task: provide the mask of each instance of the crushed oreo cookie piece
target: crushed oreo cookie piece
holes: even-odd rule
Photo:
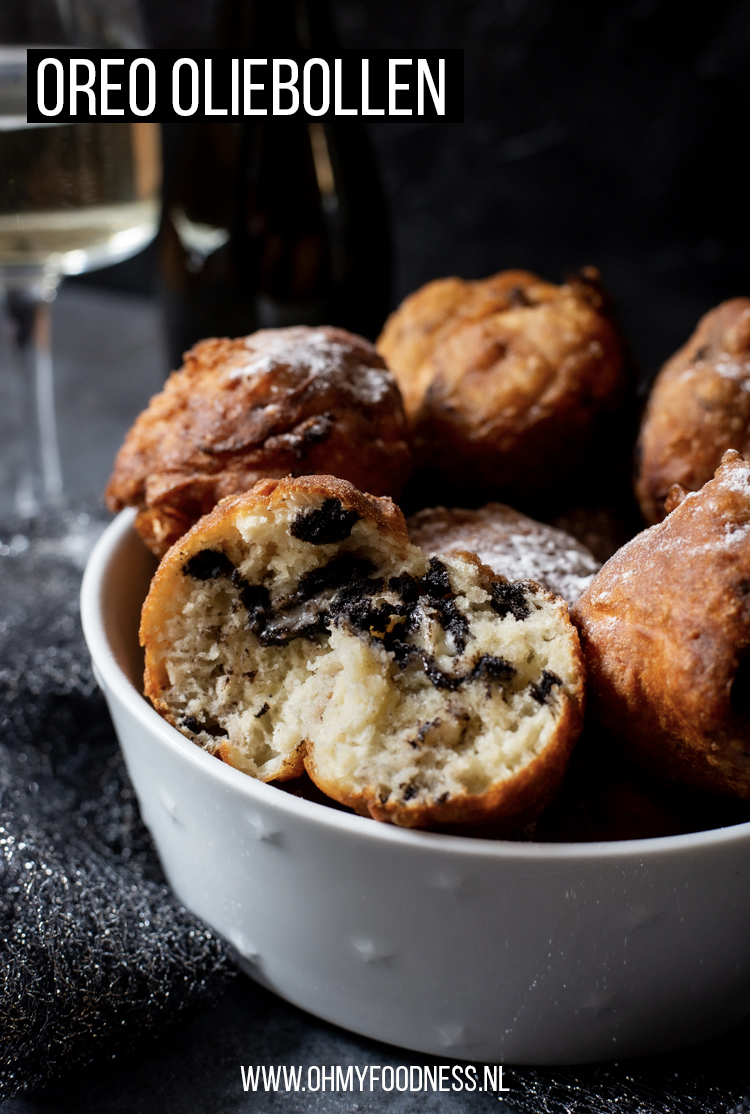
[[[444,630],[452,636],[455,647],[459,653],[463,652],[467,643],[470,629],[468,620],[460,611],[454,602],[450,600],[437,600],[431,599],[431,604],[437,613],[439,621]]]
[[[231,578],[236,568],[223,551],[204,549],[190,557],[183,567],[183,573],[199,581],[213,580],[222,577]]]
[[[539,684],[533,682],[530,686],[530,691],[533,698],[538,703],[542,705],[547,704],[552,689],[555,685],[562,686],[563,682],[557,675],[552,672],[547,670],[543,670],[541,676]]]
[[[439,668],[434,658],[419,648],[402,644],[402,668],[412,658],[419,657],[425,673],[435,688],[455,691],[464,683],[474,681],[505,682],[511,680],[516,674],[516,669],[511,663],[502,658],[490,655],[482,655],[468,672],[460,674],[449,673]]]
[[[257,637],[261,635],[267,622],[274,614],[268,589],[263,585],[251,585],[241,577],[239,571],[235,569],[231,578],[232,583],[239,591],[240,599],[248,614],[248,627]]]
[[[504,681],[512,679],[516,675],[517,669],[504,658],[498,656],[483,654],[476,662],[468,677],[472,679],[494,681]]]
[[[453,602],[455,595],[452,589],[446,566],[435,556],[431,557],[428,571],[417,581],[407,574],[389,579],[389,587],[392,591],[399,592],[406,603],[413,606],[421,597],[437,613],[439,622],[445,631],[450,634],[459,653],[465,649],[469,633],[469,622]]]
[[[523,621],[531,614],[531,608],[525,595],[525,586],[523,582],[501,581],[493,581],[491,587],[491,606],[502,618],[511,613],[516,620]]]
[[[408,605],[383,603],[378,607],[372,607],[371,597],[384,589],[384,582],[382,578],[361,578],[344,587],[331,604],[330,613],[337,622],[345,621],[356,630],[365,633],[377,632],[381,634],[387,631],[392,618],[407,615]]]
[[[404,573],[398,576],[390,578],[388,582],[388,589],[401,597],[405,603],[417,603],[420,593],[419,584],[415,578],[410,574]]]
[[[300,579],[295,598],[301,603],[329,589],[337,589],[362,580],[372,571],[373,565],[368,559],[345,553],[325,565],[305,573]],[[378,582],[382,586],[382,580]]]
[[[257,713],[255,713],[254,718],[259,719],[263,717],[270,709],[270,706],[268,702],[265,702]]]
[[[438,558],[433,556],[430,560],[428,572],[423,575],[419,582],[420,593],[434,601],[454,598],[455,594],[452,590],[447,570],[444,564]]]
[[[299,540],[315,545],[329,544],[344,540],[350,536],[353,527],[359,518],[358,512],[345,510],[340,500],[336,498],[327,498],[319,508],[298,514],[290,526],[290,534]]]
[[[451,635],[459,654],[465,649],[469,633],[469,622],[454,603],[455,594],[452,590],[446,566],[436,557],[431,557],[429,569],[418,582],[418,590],[421,597],[428,600],[430,605],[437,613],[439,621],[444,630]]]
[[[423,668],[426,675],[435,688],[454,691],[460,687],[467,678],[467,674],[458,675],[450,674],[440,669],[434,659],[423,651],[417,650],[417,652],[422,661]]]
[[[211,718],[201,721],[191,714],[180,719],[181,725],[191,732],[195,734],[203,732],[215,738],[224,737],[228,737],[228,732],[215,720]]]
[[[329,631],[327,610],[304,605],[289,612],[281,611],[273,615],[264,617],[262,628],[255,632],[262,646],[277,646],[286,645],[298,637],[312,641]]]
[[[366,576],[373,568],[371,560],[346,552],[325,564],[304,573],[295,591],[274,607],[267,588],[262,585],[249,585],[235,569],[231,578],[249,615],[248,626],[264,646],[284,645],[297,638],[314,640],[329,631],[331,623],[345,624],[355,631],[378,641],[402,669],[417,658],[435,688],[454,690],[468,681],[505,682],[515,675],[515,668],[502,657],[483,654],[466,673],[454,674],[440,668],[433,657],[405,640],[417,628],[422,607],[435,613],[443,629],[450,634],[459,654],[465,650],[470,631],[469,621],[457,607],[446,567],[437,557],[431,557],[428,571],[419,580],[407,573],[388,579],[387,589],[399,597],[398,601],[373,604],[373,597],[386,589],[383,578]],[[511,613],[522,619],[531,612],[520,584],[498,582],[493,585],[493,607],[502,614]],[[560,683],[555,678],[546,689],[538,688],[542,700],[546,700],[551,683]],[[306,516],[299,516],[292,525],[292,532],[301,517],[306,521],[321,512],[315,511]],[[334,502],[345,515],[338,500],[328,499],[321,509]],[[313,523],[315,536],[320,537],[319,524]],[[203,567],[210,567],[205,558]]]
[[[274,606],[267,588],[263,585],[252,585],[246,582],[235,569],[231,581],[239,591],[240,599],[248,613],[248,627],[263,645],[284,645],[296,638],[315,639],[328,631],[331,615],[355,613],[357,605],[364,603],[365,614],[359,617],[358,629],[365,629],[365,622],[370,610],[369,598],[383,588],[383,579],[367,579],[366,575],[373,567],[369,560],[350,554],[344,554],[325,565],[309,571],[301,577],[296,591]],[[335,597],[320,599],[321,595],[340,589]]]

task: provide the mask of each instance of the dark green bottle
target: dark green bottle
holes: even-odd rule
[[[268,116],[196,121],[188,126],[176,168],[167,189],[160,239],[160,270],[171,357],[177,367],[185,350],[201,337],[245,335],[259,328],[301,324],[335,324],[374,339],[389,309],[391,258],[387,213],[374,159],[364,128],[355,120],[312,121]],[[255,57],[280,57],[301,49],[329,55],[337,49],[324,0],[228,0],[221,14],[216,43]]]

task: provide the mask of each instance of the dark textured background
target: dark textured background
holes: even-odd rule
[[[557,282],[570,267],[598,263],[615,297],[643,373],[649,376],[688,335],[699,315],[722,298],[750,291],[747,187],[745,171],[750,84],[750,0],[407,0],[331,0],[334,21],[343,47],[465,47],[466,113],[464,125],[382,122],[369,125],[392,215],[396,253],[396,299],[429,279],[450,273],[476,278],[509,266],[529,267]],[[154,46],[204,46],[210,34],[218,0],[142,0],[147,24]],[[82,280],[153,290],[154,249],[135,260]],[[166,129],[167,166],[179,139],[177,125]]]

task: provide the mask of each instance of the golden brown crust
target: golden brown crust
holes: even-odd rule
[[[180,727],[160,694],[170,686],[161,650],[165,621],[170,612],[170,601],[174,590],[183,578],[183,569],[188,559],[201,550],[214,548],[225,552],[230,559],[240,562],[239,541],[234,542],[237,552],[232,548],[230,527],[237,517],[261,508],[271,510],[276,506],[283,506],[290,492],[338,499],[344,508],[373,523],[380,532],[403,544],[408,543],[405,521],[399,508],[388,497],[376,497],[363,494],[347,481],[331,476],[318,476],[260,480],[250,491],[223,500],[173,545],[160,563],[143,606],[139,633],[140,643],[145,651],[144,694],[162,716],[175,727]],[[287,760],[281,772],[274,775],[274,780],[283,780],[300,776],[304,771],[304,742]],[[217,745],[217,756],[231,765],[235,764],[230,744],[223,742]]]
[[[417,801],[382,800],[378,786],[369,785],[356,794],[344,791],[339,783],[325,778],[316,766],[314,750],[306,751],[304,759],[305,769],[312,780],[326,795],[363,816],[405,827],[493,838],[503,838],[514,834],[533,821],[551,804],[561,787],[573,748],[582,731],[586,694],[586,671],[578,632],[554,594],[535,582],[526,580],[525,585],[560,608],[559,614],[574,664],[578,682],[564,690],[556,689],[561,708],[553,735],[539,754],[510,777],[480,794],[454,793],[446,800],[424,804]],[[487,584],[507,579],[482,562],[474,552],[459,552],[452,554],[466,559],[479,570]]]
[[[716,475],[697,493],[690,493],[662,523],[642,532],[613,556],[570,613],[580,632],[589,678],[589,704],[593,718],[621,742],[632,758],[657,775],[706,790],[750,799],[750,617],[750,466],[734,450],[725,453]]]
[[[381,802],[376,786],[370,786],[358,793],[345,793],[337,783],[327,783],[315,766],[314,751],[307,753],[304,760],[305,767],[312,780],[324,793],[361,815],[407,827],[436,831],[501,838],[514,834],[538,817],[550,804],[560,789],[573,748],[580,734],[583,721],[585,667],[578,649],[579,684],[575,693],[558,697],[564,703],[553,736],[540,754],[513,776],[493,786],[484,794],[453,794],[445,803],[433,802],[427,805]]]
[[[162,559],[151,583],[149,594],[143,608],[139,643],[148,650],[147,640],[156,637],[163,623],[164,613],[160,605],[169,598],[171,584],[181,575],[185,561],[194,553],[226,541],[228,525],[234,522],[238,513],[245,514],[260,508],[272,509],[276,506],[283,506],[288,495],[296,492],[338,499],[344,508],[373,523],[380,532],[402,543],[409,543],[404,515],[389,497],[376,497],[361,492],[347,481],[334,476],[317,475],[275,479],[269,478],[259,481],[248,491],[239,495],[226,497],[174,544]]]
[[[261,477],[309,474],[335,474],[376,495],[398,495],[412,467],[399,389],[376,351],[366,340],[340,329],[299,327],[261,331],[247,338],[205,340],[186,353],[184,368],[174,373],[133,425],[117,457],[105,497],[112,511],[133,504],[140,510],[136,525],[150,548],[159,556],[223,497],[249,490]]]
[[[150,640],[156,638],[163,625],[165,610],[162,606],[169,598],[171,586],[182,573],[183,566],[192,554],[215,545],[223,549],[227,536],[227,527],[234,522],[238,514],[252,513],[256,509],[283,506],[288,495],[296,492],[338,499],[345,510],[356,512],[358,516],[373,523],[380,532],[402,543],[409,543],[404,515],[389,497],[376,497],[361,492],[347,481],[334,476],[316,475],[275,479],[268,478],[257,482],[250,490],[239,495],[226,497],[174,544],[161,561],[152,581],[149,594],[143,608],[140,632],[140,643],[148,652]],[[237,555],[227,552],[230,558]]]
[[[273,776],[272,782],[283,782],[301,777],[305,772],[305,757],[307,744],[304,740],[293,752],[285,757],[282,767]],[[226,741],[222,741],[214,754],[226,764],[242,770],[241,760],[232,744]],[[160,713],[174,726],[179,726],[170,715],[165,713],[162,708],[155,704]]]
[[[305,768],[318,786],[334,800],[376,819],[413,827],[480,834],[507,835],[528,823],[546,807],[560,785],[569,755],[581,729],[583,711],[585,674],[577,631],[571,624],[562,601],[530,581],[518,586],[534,595],[537,608],[543,602],[555,639],[560,639],[565,681],[557,677],[538,705],[548,705],[552,722],[546,717],[544,750],[487,791],[452,793],[436,800],[405,798],[383,802],[377,785],[352,794],[340,780],[327,781],[315,764],[315,745],[304,739],[270,777],[276,780],[296,778]],[[144,691],[157,710],[177,728],[184,726],[184,715],[178,724],[165,697],[173,682],[167,674],[165,647],[170,616],[174,616],[174,600],[184,589],[186,563],[207,549],[223,553],[237,569],[247,557],[247,540],[239,521],[259,512],[263,522],[277,508],[286,510],[293,495],[295,505],[320,505],[320,500],[337,499],[345,511],[352,511],[376,531],[379,540],[387,538],[394,572],[416,558],[420,571],[428,565],[418,550],[409,546],[404,517],[390,499],[364,495],[347,482],[327,475],[259,482],[250,492],[225,499],[173,546],[160,564],[143,608],[140,637],[146,656]],[[480,584],[489,591],[500,582],[508,583],[472,554],[460,555],[478,570]],[[229,739],[218,739],[212,749],[224,762],[244,768]],[[507,630],[507,637],[513,638],[514,625]]]
[[[455,483],[481,484],[485,489],[532,494],[559,483],[579,466],[600,418],[618,411],[628,396],[629,380],[619,335],[608,314],[597,271],[589,267],[559,288],[525,271],[506,271],[477,283],[451,278],[432,283],[411,295],[389,319],[377,344],[402,389],[420,460],[444,472]]]
[[[662,368],[655,380],[642,424],[638,448],[639,468],[636,491],[643,515],[648,523],[660,522],[666,515],[665,501],[672,485],[679,484],[688,491],[698,490],[711,478],[727,448],[750,457],[750,298],[739,297],[726,301],[702,317],[690,339]]]
[[[454,276],[429,282],[407,297],[395,312],[390,315],[377,342],[377,348],[396,375],[402,392],[407,413],[413,418],[418,411],[432,376],[430,357],[438,340],[460,322],[477,320],[494,312],[502,312],[519,299],[519,291],[528,290],[530,284],[538,284],[538,295],[554,291],[554,287],[526,271],[509,270],[479,281],[466,281]]]

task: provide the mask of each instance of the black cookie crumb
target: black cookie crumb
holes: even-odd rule
[[[430,602],[437,612],[439,621],[444,630],[452,635],[455,646],[460,654],[464,651],[468,638],[470,629],[468,620],[461,612],[454,602],[450,600],[434,600]]]
[[[368,575],[374,567],[368,559],[355,556],[354,554],[346,553],[324,565],[306,573],[300,578],[295,600],[302,602],[309,600],[327,589],[336,589],[360,581]],[[378,583],[382,586],[382,580]]]
[[[228,737],[228,732],[215,720],[209,717],[205,722],[199,721],[194,715],[189,715],[181,719],[181,725],[193,733],[205,732],[215,738],[224,737]]]
[[[563,682],[557,675],[552,672],[547,670],[543,670],[539,684],[531,683],[530,690],[532,696],[539,704],[543,705],[547,703],[553,686],[562,686]]]
[[[229,558],[221,551],[205,549],[190,557],[183,567],[183,573],[201,581],[216,579],[220,577],[231,577],[235,571],[235,567]]]
[[[402,573],[401,575],[389,578],[388,585],[389,590],[400,596],[407,603],[416,603],[420,594],[419,585],[416,579],[410,573]]]
[[[424,671],[428,678],[435,688],[453,691],[457,689],[467,678],[467,674],[457,675],[449,674],[440,669],[433,658],[423,652],[420,652]]]
[[[384,582],[382,578],[362,578],[344,587],[331,604],[330,613],[338,623],[344,619],[353,629],[372,635],[385,635],[389,628],[397,625],[403,633],[409,626],[414,605],[382,603],[379,607],[373,607],[370,601],[372,596],[383,590]],[[406,625],[393,622],[402,617],[406,617],[407,621]]]
[[[524,621],[531,613],[531,608],[527,600],[523,582],[497,581],[492,583],[491,588],[492,593],[491,606],[502,618],[511,613],[517,621]]]
[[[483,654],[476,662],[467,679],[495,681],[504,681],[512,679],[516,675],[517,669],[504,658],[491,655]]]
[[[239,572],[235,569],[231,578],[233,585],[238,588],[241,600],[249,615],[248,627],[257,635],[261,633],[266,623],[273,614],[269,591],[264,585],[251,585],[240,576]]]
[[[273,625],[269,622],[257,633],[262,646],[279,646],[286,645],[297,638],[303,638],[314,642],[319,636],[328,632],[328,614],[324,611],[320,611],[312,617],[306,616],[289,617],[289,622],[280,622]],[[283,611],[276,617],[283,616]]]
[[[446,567],[437,557],[431,557],[429,569],[419,581],[419,586],[421,594],[433,600],[453,599],[455,595],[452,590]]]
[[[296,538],[314,545],[328,544],[344,540],[350,536],[353,527],[360,517],[355,511],[346,511],[339,499],[328,497],[318,509],[298,514],[290,526],[290,533]]]
[[[461,674],[451,674],[440,669],[433,658],[420,648],[401,642],[396,647],[396,659],[403,669],[412,658],[419,658],[425,673],[435,688],[455,691],[463,684],[470,681],[507,682],[516,675],[516,669],[511,663],[502,658],[491,655],[481,655],[474,664],[471,670]]]
[[[437,612],[439,621],[444,630],[452,635],[456,648],[460,654],[465,649],[469,634],[469,622],[454,603],[455,594],[452,590],[446,566],[437,558],[433,556],[430,560],[429,570],[420,580],[418,586],[420,595],[427,598],[431,607]]]
[[[259,719],[263,717],[270,709],[270,706],[266,701],[257,713],[255,713],[254,718]]]

